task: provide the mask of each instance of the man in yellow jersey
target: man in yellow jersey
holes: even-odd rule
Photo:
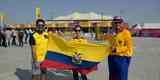
[[[113,20],[115,20],[116,29],[115,27],[116,34],[113,38],[112,42],[110,43],[112,43],[112,47],[111,49],[112,51],[108,58],[109,70],[109,80],[128,80],[128,70],[131,58],[133,54],[132,41],[131,34],[127,28],[123,21],[122,18],[118,17],[117,18]]]
[[[46,51],[47,51],[48,39],[48,33],[44,31],[45,21],[42,19],[37,19],[36,24],[36,30],[31,36],[29,41],[31,46],[32,52],[32,62],[33,60],[32,65],[32,80],[47,80],[46,69],[44,69],[40,68],[40,66],[41,62],[45,59]]]

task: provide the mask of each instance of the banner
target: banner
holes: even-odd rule
[[[104,60],[108,55],[109,53],[109,46],[105,45],[98,45],[94,43],[90,43],[83,39],[76,39],[68,41],[65,40],[61,37],[55,34],[50,34],[49,36],[48,49],[45,60],[44,61],[41,66],[43,68],[54,68],[58,69],[71,70],[75,69],[84,74],[86,74],[95,70],[96,70],[96,68],[97,64]]]

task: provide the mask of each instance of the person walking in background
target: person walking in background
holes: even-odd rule
[[[111,43],[112,45],[111,49],[111,53],[108,57],[109,71],[109,80],[128,80],[128,70],[131,58],[133,54],[132,41],[132,39],[131,34],[127,28],[128,27],[123,21],[123,19],[117,17],[116,21],[114,23],[116,27],[115,28],[116,32],[116,36],[115,34],[114,36]]]
[[[16,46],[17,45],[16,42],[17,33],[15,29],[13,29],[12,32],[12,46]]]
[[[29,29],[29,36],[30,34],[29,39],[31,35],[32,34],[34,33],[34,29]]]
[[[11,37],[12,33],[10,28],[7,28],[6,33],[6,43],[8,47],[10,47],[11,41]]]
[[[25,29],[25,43],[26,45],[28,43],[28,39],[30,34],[29,33],[29,29]]]
[[[23,41],[24,33],[22,29],[20,29],[18,33],[18,38],[19,46],[22,47],[23,47]]]
[[[2,30],[0,28],[0,48],[2,45],[2,38],[3,34],[2,36]]]
[[[31,44],[32,56],[32,80],[47,80],[47,73],[46,75],[47,70],[45,69],[40,68],[40,65],[45,58],[47,49],[48,41],[48,33],[44,31],[45,23],[46,22],[42,19],[37,19],[36,24],[36,31],[33,33],[32,34],[29,40],[30,46]]]
[[[5,27],[2,31],[2,45],[3,47],[7,47],[6,40],[6,30]]]

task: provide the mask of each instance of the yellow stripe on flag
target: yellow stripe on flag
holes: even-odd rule
[[[84,42],[86,43],[78,42],[76,41],[78,40],[74,40],[68,41],[64,40],[63,38],[55,34],[50,34],[49,36],[48,51],[58,52],[58,53],[69,56],[73,57],[72,56],[76,53],[74,52],[80,53],[81,59],[84,60],[90,61],[99,62],[103,60],[108,56],[109,52],[109,46],[103,45],[99,45],[94,43]]]

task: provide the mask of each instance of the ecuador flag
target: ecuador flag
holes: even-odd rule
[[[41,67],[44,68],[53,68],[57,69],[72,70],[76,70],[84,74],[86,74],[96,69],[97,64],[99,63],[107,57],[109,53],[109,46],[92,43],[90,43],[86,41],[83,39],[76,39],[68,41],[67,41],[63,38],[55,34],[49,34],[49,38],[48,47],[47,53],[44,61],[42,62]]]

